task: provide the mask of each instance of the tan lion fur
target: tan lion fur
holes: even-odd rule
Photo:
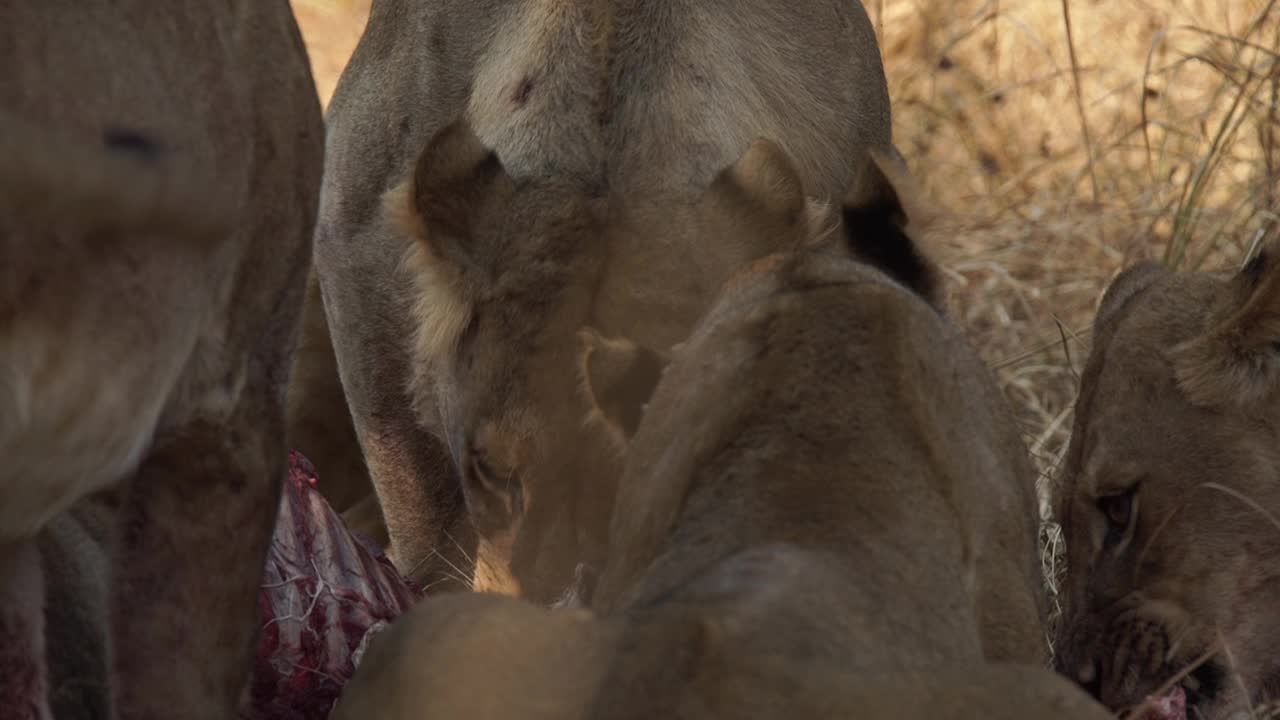
[[[515,599],[489,594],[433,596],[376,635],[333,713],[332,720],[411,720],[427,717],[464,717],[476,720],[617,720],[742,718],[752,720],[788,720],[792,718],[868,718],[874,720],[1025,720],[1106,720],[1112,717],[1064,678],[1044,668],[1026,665],[977,663],[858,673],[798,655],[769,656],[743,652],[751,636],[775,630],[768,616],[757,618],[753,627],[692,608],[671,607],[630,618],[597,618],[584,610],[550,610]]]
[[[604,571],[591,599],[593,609],[543,609],[518,600],[482,595],[433,598],[414,608],[375,639],[335,712],[335,720],[440,716],[479,718],[758,718],[829,717],[904,718],[1107,718],[1103,709],[1039,664],[1046,655],[1032,488],[1035,476],[1003,398],[988,371],[935,304],[937,275],[907,228],[902,203],[873,199],[904,197],[886,173],[873,173],[885,187],[844,206],[838,234],[754,262],[732,278],[662,372],[651,372],[657,355],[627,341],[585,331],[583,370],[592,397],[614,399],[596,410],[629,440]],[[795,210],[793,190],[765,178],[745,189],[755,196],[779,193],[761,212],[778,216]],[[731,211],[718,219],[744,237],[753,235],[759,219]],[[634,432],[619,416],[635,417],[633,403],[648,404]]]
[[[111,527],[108,670],[115,718],[231,718],[250,666],[257,587],[284,472],[283,397],[306,276],[321,173],[323,127],[301,38],[285,0],[150,3],[52,0],[0,5],[0,274],[0,566],[0,624],[0,704],[21,719],[48,717],[40,608],[45,595],[35,538],[80,499],[110,486],[120,493],[119,515]]]
[[[937,308],[938,272],[911,232],[900,199],[909,195],[881,174],[884,191],[845,204],[840,234],[792,254],[760,260],[733,278],[663,373],[651,400],[640,385],[658,380],[654,372],[613,373],[622,383],[588,386],[595,399],[619,394],[618,384],[632,384],[624,397],[645,398],[644,418],[630,443],[610,527],[608,556],[591,605],[604,614],[649,605],[741,551],[778,542],[823,557],[834,577],[815,586],[805,609],[812,618],[874,617],[882,629],[853,627],[853,647],[950,647],[956,652],[979,643],[987,659],[1032,662],[1048,659],[1043,630],[1044,596],[1038,570],[1032,470],[1005,402],[982,363]],[[592,365],[620,349],[617,340],[612,348],[596,343],[583,368],[591,378]],[[931,618],[911,598],[937,603]]]
[[[1280,277],[1280,244],[1270,243],[1238,273],[1173,272],[1155,263],[1138,264],[1119,275],[1103,297],[1095,324],[1092,351],[1082,376],[1071,442],[1065,460],[1057,510],[1068,549],[1064,612],[1057,647],[1058,666],[1117,710],[1130,707],[1188,672],[1188,715],[1220,720],[1280,694],[1280,663],[1274,649],[1280,641],[1280,619],[1274,603],[1280,584]]]
[[[581,427],[583,401],[576,393],[574,350],[580,320],[658,348],[680,341],[722,280],[736,248],[714,248],[664,208],[690,202],[758,136],[772,137],[793,159],[799,181],[813,197],[842,197],[860,176],[863,147],[890,145],[889,104],[878,49],[863,7],[848,0],[749,0],[735,3],[671,0],[661,2],[464,0],[376,0],[367,29],[333,97],[328,116],[328,162],[315,255],[339,367],[360,442],[386,516],[395,560],[402,569],[443,589],[456,568],[470,568],[480,544],[481,562],[511,576],[504,586],[543,600],[557,596],[572,574],[573,562],[541,558],[547,544],[542,520],[500,528],[478,541],[462,486],[470,461],[464,453],[483,428],[510,447],[527,445],[534,428],[553,448],[525,450],[521,466],[498,468],[526,487],[523,511],[552,513],[569,536],[577,534],[573,509],[556,510],[598,474],[600,500],[607,503],[614,470],[591,459],[607,452],[607,436]],[[557,178],[607,198],[607,226],[640,228],[602,237],[590,263],[559,255],[546,261],[578,268],[569,274],[544,273],[542,290],[518,296],[487,282],[510,276],[511,259],[465,242],[449,258],[420,251],[406,273],[400,263],[410,245],[403,226],[383,213],[383,195],[412,176],[433,137],[462,116],[517,183]],[[514,358],[505,371],[483,378],[444,371],[462,357],[426,362],[431,353],[414,352],[414,337],[437,349],[446,348],[473,319],[480,324],[507,322],[538,342],[528,347],[496,332],[477,353]],[[465,269],[472,292],[503,298],[502,319],[455,302],[458,268]],[[581,451],[577,469],[561,465]],[[409,386],[417,387],[417,403],[405,399]],[[527,403],[504,405],[507,392]],[[526,228],[512,225],[514,245]]]
[[[421,295],[412,312],[416,320],[415,368],[412,396],[425,422],[438,413],[463,430],[450,435],[453,456],[462,460],[462,489],[479,535],[477,589],[499,590],[550,601],[561,595],[578,563],[597,564],[603,549],[619,459],[609,440],[596,426],[585,424],[576,359],[576,332],[601,320],[598,297],[611,289],[601,283],[613,264],[659,264],[651,228],[678,228],[701,239],[700,272],[652,300],[653,311],[644,322],[663,322],[664,299],[668,325],[679,311],[672,298],[710,295],[736,265],[780,247],[793,247],[830,228],[821,203],[807,203],[798,177],[778,145],[764,140],[753,143],[736,163],[725,169],[694,200],[635,206],[609,215],[606,203],[572,178],[552,177],[516,181],[463,120],[441,131],[424,152],[409,182],[387,194],[390,210],[417,245],[410,263],[434,268],[417,275]],[[718,219],[736,215],[751,232],[739,233]],[[564,334],[575,339],[568,348],[558,344]],[[433,283],[441,267],[449,276]]]

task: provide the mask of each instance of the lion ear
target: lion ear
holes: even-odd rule
[[[765,138],[757,138],[736,162],[720,171],[702,196],[701,202],[704,207],[710,207],[717,218],[726,219],[735,232],[730,241],[739,244],[744,262],[796,245],[807,222],[807,204],[802,181],[789,156],[779,145]]]
[[[1169,272],[1166,266],[1153,260],[1137,263],[1121,271],[1108,286],[1099,302],[1094,321],[1095,345],[1099,334],[1106,329],[1125,307],[1134,299],[1140,295],[1158,279]]]
[[[669,360],[665,355],[622,338],[606,338],[594,330],[587,328],[578,332],[581,345],[580,366],[584,388],[593,407],[592,416],[601,420],[623,440],[628,442],[637,430],[646,405],[649,401]]]
[[[383,197],[387,218],[393,229],[412,240],[404,259],[418,292],[412,311],[417,320],[415,330],[417,352],[436,357],[453,349],[472,316],[472,307],[465,291],[470,272],[476,267],[476,223],[492,193],[511,190],[511,182],[497,156],[477,137],[466,119],[460,119],[436,132],[418,157],[410,177]]]
[[[928,225],[936,214],[926,203],[896,149],[868,149],[862,172],[846,196],[842,211],[844,238],[850,251],[860,261],[877,268],[915,292],[939,310],[943,307],[941,274],[927,247],[920,229]]]
[[[765,216],[771,219],[791,224],[800,220],[805,207],[803,183],[790,158],[780,146],[767,138],[757,138],[734,164],[722,170],[714,180],[709,190],[712,195],[747,212]]]
[[[435,134],[420,154],[410,177],[405,183],[389,192],[386,199],[387,212],[393,225],[428,252],[432,260],[450,263],[461,269],[472,262],[475,222],[488,195],[510,180],[496,154],[479,139],[466,119],[458,119]]]
[[[1191,402],[1205,407],[1228,403],[1240,408],[1270,403],[1274,392],[1280,388],[1280,239],[1267,245],[1232,278],[1222,303],[1211,312],[1206,331],[1199,336],[1174,347],[1169,353],[1179,385]]]

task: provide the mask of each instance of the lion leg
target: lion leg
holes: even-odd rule
[[[272,397],[259,385],[255,394],[246,389],[239,407],[225,423],[191,422],[160,438],[132,480],[121,513],[114,557],[111,607],[113,692],[118,720],[167,720],[174,717],[217,720],[237,717],[238,701],[252,666],[259,586],[279,502],[287,455],[283,440],[283,411],[273,399],[264,407],[243,400]]]
[[[376,468],[374,484],[389,540],[387,554],[403,575],[431,592],[451,592],[471,589],[475,570],[476,538],[445,446],[412,425],[409,418],[403,418],[408,425],[382,435],[375,435],[365,426],[364,445],[371,468]],[[408,452],[400,450],[401,438],[408,439]],[[408,461],[401,466],[397,459]]]
[[[372,291],[361,283],[362,278],[398,278],[399,256],[393,258],[374,244],[359,243],[343,224],[322,217],[315,236],[314,261],[337,367],[367,471],[378,498],[390,542],[388,554],[402,574],[434,592],[469,589],[474,574],[476,539],[450,452],[440,437],[441,428],[424,428],[407,395],[406,384],[414,373],[405,338],[412,334],[396,292]],[[324,468],[319,466],[320,482],[324,483]]]
[[[52,716],[48,704],[48,686],[45,655],[43,610],[44,596],[44,581],[36,544],[28,539],[0,545],[0,708],[10,720],[51,720]]]
[[[287,434],[290,447],[302,453],[316,466],[319,479],[318,489],[335,510],[341,514],[358,504],[373,491],[339,374],[317,277],[314,270],[308,278],[299,338],[287,393]]]

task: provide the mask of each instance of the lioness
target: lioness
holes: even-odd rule
[[[529,718],[1050,717],[1107,718],[1102,708],[1043,667],[986,664],[989,659],[1041,660],[1045,656],[1030,466],[1023,445],[988,371],[937,307],[937,272],[906,229],[900,170],[884,160],[888,174],[858,191],[817,240],[798,228],[780,239],[795,249],[757,261],[730,281],[663,371],[663,353],[585,331],[582,374],[599,418],[629,447],[612,523],[610,554],[590,610],[544,610],[516,600],[482,595],[437,598],[418,605],[375,640],[336,710],[335,719],[432,717]],[[791,217],[814,214],[780,150],[761,142],[706,192],[735,199],[716,220],[748,246],[793,225]]]
[[[654,352],[625,339],[606,339],[588,330],[582,372],[601,417],[622,438],[646,409],[628,449],[609,536],[609,556],[591,604],[600,612],[647,607],[748,548],[773,542],[805,549],[832,575],[803,593],[814,644],[831,635],[833,618],[865,618],[870,627],[854,621],[841,644],[855,655],[841,661],[850,667],[873,650],[879,668],[891,651],[960,661],[980,645],[988,660],[1047,660],[1043,623],[1043,585],[1038,569],[1032,471],[1020,438],[990,373],[939,311],[938,271],[903,225],[919,213],[902,168],[882,157],[874,168],[885,173],[859,189],[841,212],[842,231],[825,233],[818,247],[762,260],[733,279],[663,373]],[[757,195],[778,197],[769,207],[797,210],[804,204],[797,185],[772,180]],[[758,208],[756,214],[735,213],[742,239],[779,225]],[[786,177],[786,158],[776,158],[774,175]]]
[[[603,543],[617,466],[602,432],[580,426],[585,407],[577,394],[574,333],[583,323],[657,347],[683,338],[726,273],[736,248],[718,248],[663,210],[693,197],[760,134],[776,138],[794,158],[808,192],[840,198],[863,170],[859,149],[890,144],[889,101],[874,32],[860,3],[849,0],[749,0],[745,2],[577,0],[570,2],[495,0],[376,0],[363,37],[335,92],[328,114],[328,156],[315,258],[343,382],[368,466],[386,515],[394,559],[405,572],[443,589],[452,574],[469,583],[479,528],[477,586],[543,600],[556,596],[572,576],[574,558]],[[382,195],[420,168],[431,138],[461,115],[496,153],[515,182],[557,177],[611,197],[610,227],[647,223],[640,233],[610,232],[588,243],[593,260],[579,260],[577,244],[529,249],[521,244],[522,223],[543,221],[496,207],[439,219],[422,210],[425,237],[449,237],[448,251],[424,253],[410,274],[400,270],[408,239],[381,211]],[[417,415],[405,394],[413,386]]]
[[[62,510],[95,491],[116,485],[121,496],[110,564],[111,690],[115,718],[229,718],[250,667],[256,593],[284,470],[283,393],[303,292],[321,172],[323,127],[301,40],[286,0],[234,0],[223,3],[51,0],[0,4],[0,312],[0,703],[6,718],[47,718],[42,573],[35,538]]]
[[[303,453],[318,469],[319,490],[334,509],[342,514],[348,526],[366,532],[385,544],[385,531],[339,377],[315,268],[308,278],[300,331],[287,393],[286,408],[287,439],[290,447]],[[327,106],[337,80],[363,31],[371,0],[290,0],[292,8],[305,41],[322,110]]]
[[[1280,336],[1280,243],[1272,242],[1237,273],[1172,272],[1155,263],[1138,264],[1119,275],[1103,296],[1094,326],[1092,350],[1083,374],[1058,507],[1068,551],[1064,614],[1057,647],[1058,665],[1114,709],[1133,706],[1149,694],[1179,682],[1186,689],[1188,717],[1228,718],[1265,698],[1280,696],[1280,615],[1275,604],[1280,582],[1280,370],[1277,360]]]

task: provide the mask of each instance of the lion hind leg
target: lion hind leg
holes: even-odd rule
[[[282,422],[264,423],[262,417],[279,419],[282,412],[251,412],[243,406],[225,423],[194,422],[161,437],[130,483],[121,514],[113,564],[111,622],[113,639],[112,680],[117,716],[120,720],[166,720],[176,715],[197,720],[220,720],[237,716],[237,705],[249,678],[257,627],[258,590],[277,510],[286,465]]]

